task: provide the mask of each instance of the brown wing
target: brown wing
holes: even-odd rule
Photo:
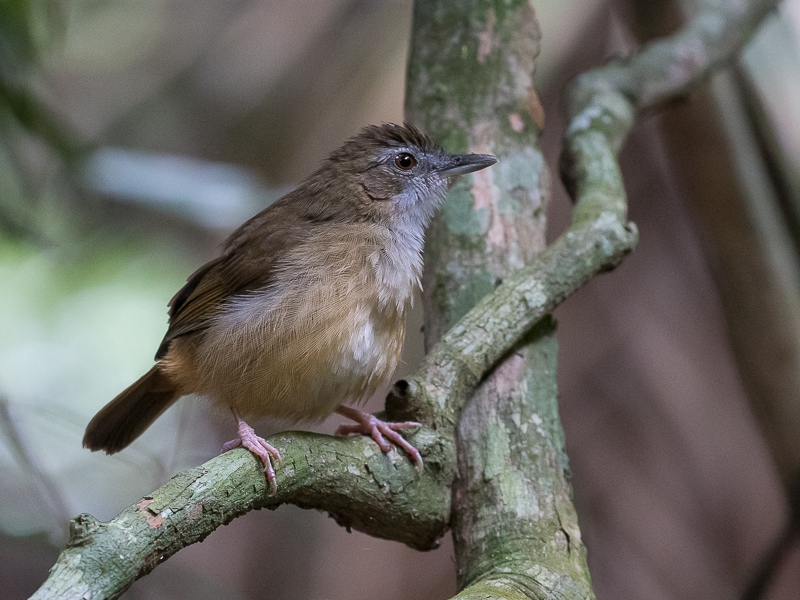
[[[170,322],[169,328],[162,341],[156,354],[156,360],[162,359],[167,352],[171,341],[176,338],[207,327],[208,318],[221,303],[224,298],[225,287],[220,280],[220,264],[229,257],[223,255],[201,267],[188,278],[186,283],[168,303]]]
[[[234,232],[227,241],[223,255],[202,266],[189,277],[186,283],[169,302],[170,324],[156,354],[156,360],[163,358],[168,351],[169,345],[175,338],[205,329],[210,325],[211,318],[231,297],[262,288],[269,284],[275,262],[287,250],[302,242],[314,230],[314,225],[308,223],[308,217],[291,210],[286,196],[251,219]]]

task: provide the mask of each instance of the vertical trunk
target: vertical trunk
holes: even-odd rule
[[[538,142],[544,118],[532,80],[540,38],[535,13],[528,2],[474,1],[457,3],[421,0],[415,4],[406,104],[409,119],[440,140],[450,152],[494,153],[499,159],[497,166],[458,181],[428,235],[423,290],[426,344],[428,348],[479,300],[545,246],[545,209],[550,186]],[[562,431],[557,410],[555,377],[557,348],[552,321],[542,324],[483,381],[463,413],[457,432],[458,474],[454,485],[452,521],[461,598],[486,597],[521,598],[563,593],[570,597],[593,597],[576,517],[570,496]]]

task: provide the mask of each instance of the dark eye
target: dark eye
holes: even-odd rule
[[[408,153],[399,153],[395,159],[395,165],[399,168],[403,170],[410,170],[418,163],[414,156]]]

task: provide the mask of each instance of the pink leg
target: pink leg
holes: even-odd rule
[[[238,437],[225,443],[222,447],[222,452],[226,452],[232,449],[240,446],[245,448],[260,458],[264,465],[264,470],[272,489],[272,495],[277,494],[277,484],[275,471],[272,464],[271,457],[280,463],[282,459],[278,450],[263,439],[255,434],[254,429],[250,426],[237,413],[234,409],[233,414],[237,421],[238,425]]]
[[[336,435],[346,435],[353,433],[368,435],[373,439],[384,453],[390,452],[393,446],[387,439],[404,449],[408,454],[421,473],[423,469],[423,460],[418,450],[404,439],[398,432],[402,430],[420,426],[420,423],[412,422],[384,422],[373,415],[348,406],[340,405],[335,412],[355,421],[357,425],[341,425],[336,431]]]

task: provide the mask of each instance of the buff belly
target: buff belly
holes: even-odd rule
[[[271,417],[291,421],[322,420],[341,404],[363,402],[381,386],[388,383],[399,361],[404,338],[404,309],[394,306],[379,310],[377,301],[351,288],[334,294],[329,286],[319,290],[267,291],[240,299],[226,310],[203,335],[202,343],[179,340],[171,355],[169,371],[193,374],[180,383],[186,393],[197,393],[210,399],[214,404],[238,411],[243,418]],[[191,369],[175,368],[178,361]]]

